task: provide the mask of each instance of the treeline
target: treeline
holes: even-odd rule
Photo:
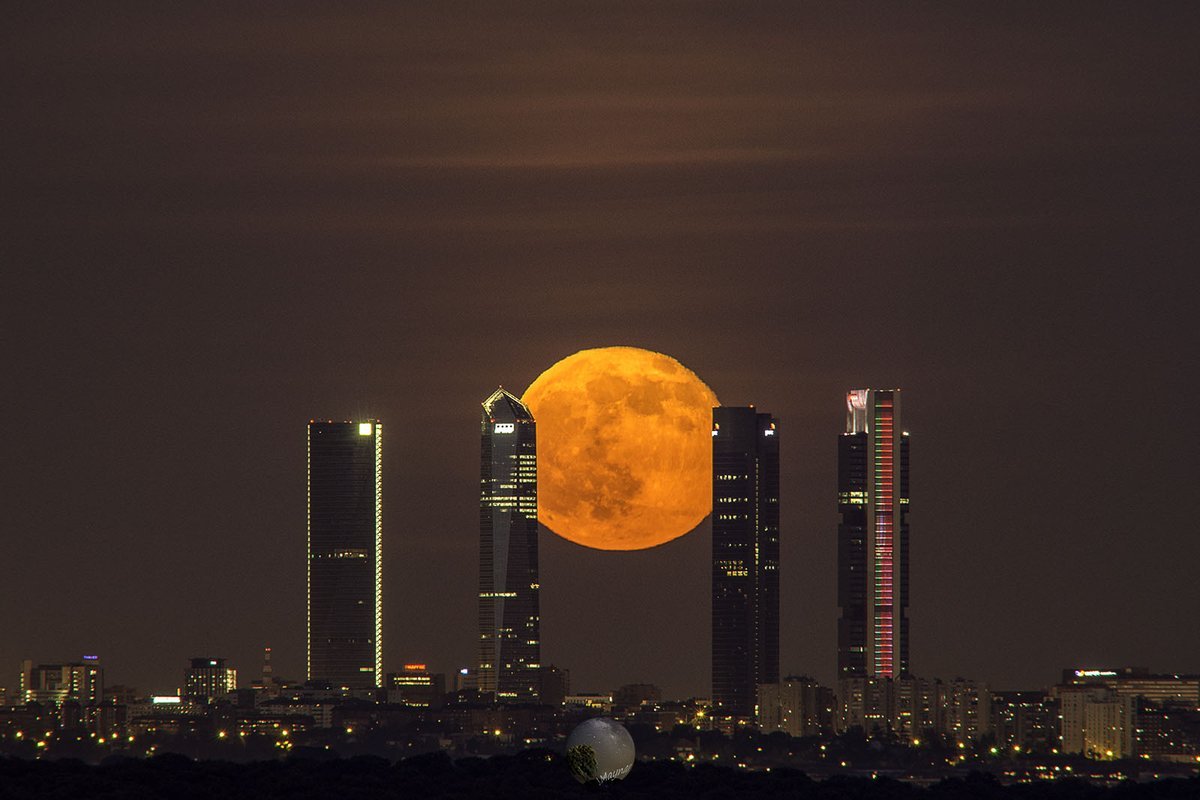
[[[392,762],[373,756],[333,759],[295,755],[285,760],[239,764],[217,761],[194,761],[174,753],[146,759],[111,757],[96,767],[75,760],[37,761],[0,758],[0,800],[71,798],[203,800],[316,800],[330,797],[339,800],[420,800],[424,798],[554,800],[563,798],[673,800],[744,800],[748,798],[789,798],[793,800],[954,800],[958,798],[1042,800],[1086,800],[1200,797],[1200,778],[1167,780],[1105,788],[1073,779],[1003,787],[989,774],[973,773],[964,779],[947,779],[926,789],[884,778],[835,777],[816,782],[797,770],[750,771],[709,765],[690,767],[668,762],[638,762],[627,779],[602,786],[577,784],[560,754],[547,750],[528,750],[517,755],[453,760],[439,752]]]

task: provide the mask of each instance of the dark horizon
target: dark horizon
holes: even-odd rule
[[[769,408],[781,423],[781,674],[807,673],[832,686],[836,667],[837,442],[848,388],[901,387],[912,446],[911,663],[916,675],[977,678],[1001,690],[1050,685],[1066,665],[1146,665],[1155,670],[1200,673],[1193,617],[1200,542],[1186,507],[1192,465],[1195,323],[1200,93],[1194,4],[1090,5],[1085,13],[1031,4],[800,9],[789,3],[580,7],[537,3],[331,10],[325,7],[187,9],[160,4],[21,8],[0,35],[5,114],[1,185],[5,331],[4,581],[0,581],[0,686],[15,687],[20,659],[55,663],[98,652],[111,681],[160,692],[178,685],[190,656],[223,656],[248,680],[271,645],[276,675],[303,678],[305,639],[305,424],[311,417],[383,421],[384,672],[418,661],[446,674],[476,659],[479,405],[498,384],[521,390],[554,362],[583,348],[627,344],[669,354],[697,373],[725,404]],[[656,681],[670,697],[709,694],[709,524],[652,551],[591,552],[543,531],[540,540],[542,662],[568,668],[578,691]]]

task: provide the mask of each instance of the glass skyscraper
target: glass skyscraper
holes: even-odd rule
[[[858,676],[896,678],[909,674],[909,527],[907,518],[909,499],[909,440],[901,425],[901,390],[858,389],[846,394],[846,430],[839,440],[838,508],[841,518],[838,530],[838,677]]]
[[[758,685],[779,682],[779,596],[780,524],[779,495],[779,430],[776,418],[751,407],[718,407],[713,409],[712,612],[712,700],[718,716],[750,717],[754,715]]]
[[[365,688],[382,686],[381,563],[382,552],[381,501],[381,427],[377,420],[352,422],[310,421],[308,428],[308,487],[307,680],[336,687]]]
[[[500,388],[482,403],[481,423],[480,553],[479,590],[479,656],[478,687],[481,693],[498,702],[515,703],[537,702],[539,693],[540,653],[537,492],[536,423],[528,408],[516,397]]]

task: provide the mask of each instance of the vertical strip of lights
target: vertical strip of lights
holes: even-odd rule
[[[306,432],[306,680],[312,680],[312,639],[311,578],[312,560],[311,527],[311,446],[312,421],[311,419]]]
[[[374,656],[375,682],[377,687],[383,687],[382,650],[382,540],[381,445],[382,426],[377,420],[374,426],[375,438],[375,581],[375,652]]]
[[[894,603],[895,577],[894,538],[894,505],[896,446],[894,427],[894,396],[889,392],[880,392],[875,396],[873,443],[875,510],[874,538],[875,542],[874,577],[875,588],[873,637],[875,674],[894,679],[896,658]]]

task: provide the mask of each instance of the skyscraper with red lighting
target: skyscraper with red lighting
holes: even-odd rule
[[[901,390],[857,389],[846,394],[846,430],[839,440],[838,508],[841,518],[838,530],[838,677],[862,676],[896,678],[909,673],[909,527],[907,517],[909,502],[909,437],[901,425]]]

